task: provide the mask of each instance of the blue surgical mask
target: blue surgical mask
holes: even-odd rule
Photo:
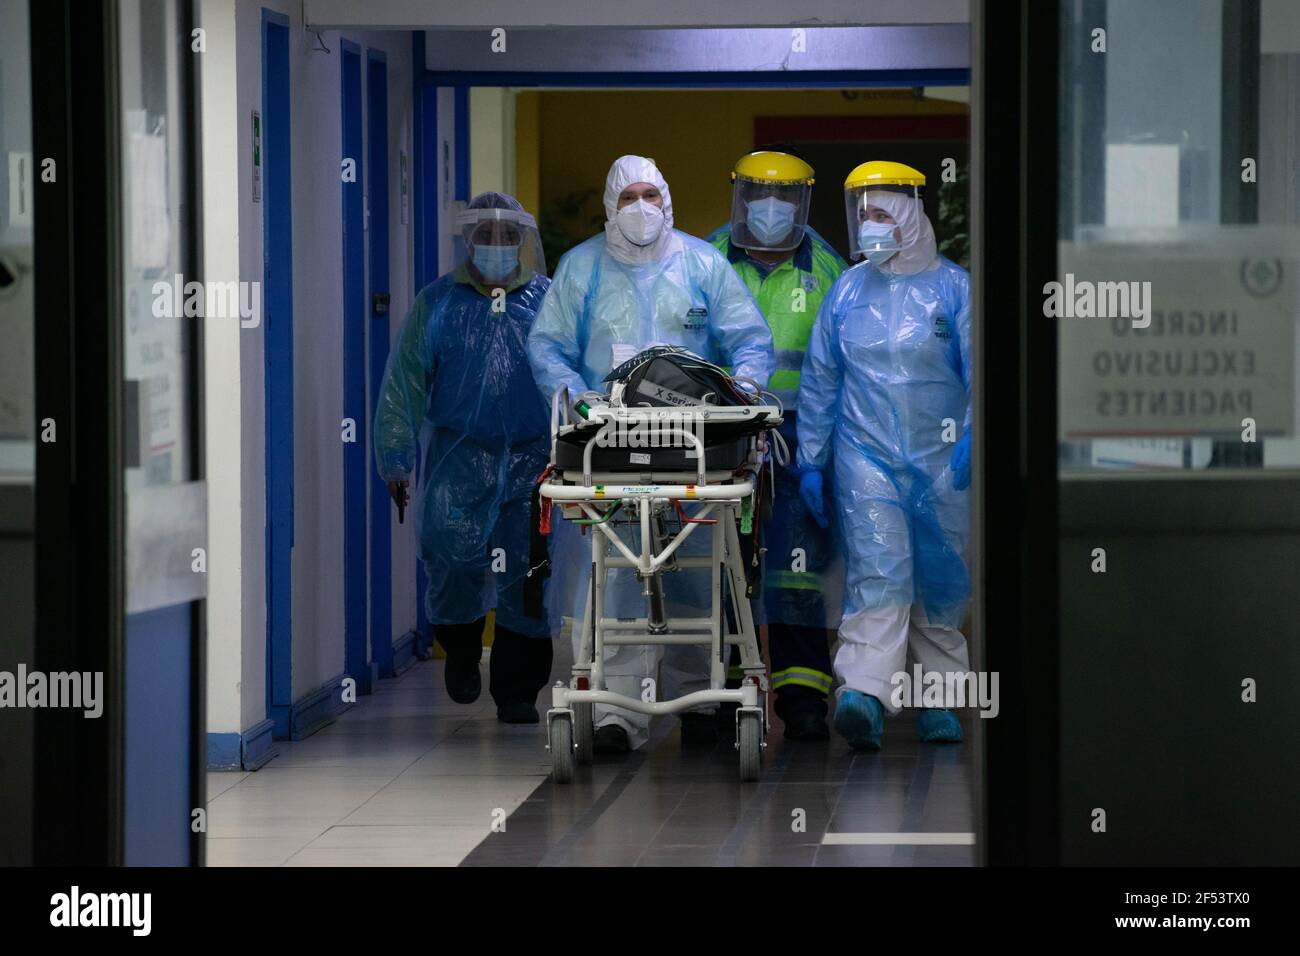
[[[878,266],[896,254],[901,248],[894,236],[895,224],[867,220],[860,224],[858,232],[858,247],[867,261]]]
[[[746,224],[750,233],[756,241],[764,245],[774,246],[789,236],[794,226],[797,207],[793,204],[771,196],[747,203]]]
[[[486,279],[492,281],[500,281],[512,274],[518,268],[520,245],[489,245],[483,244],[472,246],[472,261],[477,271]]]

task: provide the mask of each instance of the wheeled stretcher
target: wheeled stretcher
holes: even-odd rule
[[[598,400],[580,405],[586,419],[570,415],[569,397],[560,390],[552,404],[552,463],[538,493],[562,507],[563,518],[585,524],[591,539],[592,569],[571,680],[554,686],[546,723],[556,782],[569,783],[577,765],[593,760],[593,704],[602,704],[650,715],[678,713],[703,704],[736,703],[735,741],[742,781],[758,780],[766,730],[766,674],[749,605],[740,539],[751,531],[770,430],[781,422],[781,408],[765,405],[666,407],[629,407]],[[711,650],[710,688],[663,702],[633,698],[607,690],[603,666],[605,648],[620,645],[688,645],[707,645]],[[704,616],[682,617],[668,613],[663,575],[686,569],[707,569],[712,606]],[[646,602],[642,617],[608,617],[605,597],[611,568],[632,569]],[[738,647],[744,676],[738,689],[725,688],[730,648]],[[709,554],[678,554],[688,537],[710,535]]]

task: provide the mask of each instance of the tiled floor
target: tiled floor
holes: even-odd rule
[[[276,744],[281,754],[256,773],[209,773],[208,865],[973,865],[970,746],[919,744],[908,716],[888,723],[882,752],[854,755],[838,738],[827,744],[787,744],[777,729],[769,738],[762,780],[742,786],[729,738],[712,747],[682,749],[675,718],[661,719],[646,750],[583,767],[571,785],[553,784],[541,726],[512,727],[499,724],[487,692],[471,707],[450,704],[442,688],[442,662],[425,662],[388,682],[333,724],[304,742]],[[557,647],[556,675],[568,667]]]
[[[973,821],[968,747],[920,745],[907,718],[888,724],[883,749],[879,754],[853,754],[841,740],[822,744],[786,743],[777,732],[769,737],[763,778],[758,784],[740,785],[730,739],[710,748],[682,750],[674,720],[667,720],[648,752],[598,760],[593,768],[580,768],[574,783],[563,787],[547,780],[511,815],[504,833],[491,833],[467,858],[464,865],[819,865],[973,865],[975,848],[968,843]],[[827,833],[848,840],[878,840],[882,832],[903,841],[895,845],[827,845]],[[940,845],[916,845],[938,837]]]
[[[510,727],[499,724],[487,690],[474,706],[450,704],[442,687],[441,662],[420,663],[396,679],[380,681],[379,689],[314,736],[299,742],[277,742],[278,756],[255,773],[208,773],[208,865],[456,865],[490,832],[494,821],[511,813],[549,774],[550,764],[539,727]]]

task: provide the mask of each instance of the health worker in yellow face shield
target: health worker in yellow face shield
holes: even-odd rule
[[[741,156],[731,174],[733,197],[731,219],[708,238],[724,254],[757,303],[773,335],[777,367],[768,385],[784,407],[784,423],[779,429],[793,455],[797,448],[797,399],[800,375],[814,319],[823,299],[846,266],[834,249],[807,224],[815,170],[790,147],[774,144]],[[830,535],[813,517],[798,494],[799,478],[792,462],[777,468],[771,514],[758,530],[764,551],[761,597],[755,600],[755,620],[766,623],[776,712],[784,724],[784,737],[795,740],[825,740],[830,735],[826,724],[827,698],[833,684],[823,589],[831,547]],[[738,685],[739,667],[729,677]]]
[[[800,383],[797,461],[803,498],[814,514],[824,510],[823,473],[830,469],[834,477],[834,511],[846,564],[844,612],[834,670],[839,682],[834,728],[856,749],[879,749],[885,712],[898,713],[891,680],[914,660],[928,673],[957,674],[969,670],[967,646],[960,629],[971,591],[966,555],[969,529],[970,427],[970,281],[968,272],[937,253],[934,232],[922,206],[923,174],[903,164],[875,161],[854,168],[844,183],[851,255],[865,260],[844,273],[823,302],[812,333]],[[961,725],[950,709],[925,708],[918,713],[918,731],[923,741],[961,740]]]

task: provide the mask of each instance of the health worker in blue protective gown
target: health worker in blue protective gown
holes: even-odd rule
[[[604,190],[605,230],[570,250],[560,261],[529,338],[529,359],[547,409],[557,388],[567,386],[571,398],[589,390],[604,393],[604,376],[638,352],[654,345],[680,345],[708,360],[731,367],[734,374],[765,386],[775,366],[772,336],[758,308],[725,257],[706,242],[674,229],[670,188],[651,159],[623,155],[611,165]],[[622,646],[606,649],[605,672],[610,691],[640,698],[645,678],[662,680],[661,700],[708,688],[710,664],[707,646]],[[555,523],[552,584],[554,613],[581,622],[588,592],[591,540],[581,537],[570,521]],[[649,737],[649,716],[597,705],[593,708],[596,752],[616,752],[643,745]],[[711,607],[707,569],[682,569],[664,577],[669,613],[703,615]],[[644,616],[645,600],[631,570],[612,569],[606,594],[607,612],[614,616]],[[685,742],[708,740],[715,732],[710,706],[681,716]],[[678,552],[683,556],[709,553],[709,535],[693,533]]]
[[[960,674],[969,670],[967,644],[961,630],[971,589],[966,557],[969,531],[970,429],[970,284],[968,272],[937,253],[933,230],[922,205],[923,174],[893,162],[868,162],[856,168],[844,183],[852,257],[865,260],[842,274],[819,309],[802,371],[798,404],[800,492],[808,506],[826,522],[826,486],[833,486],[833,514],[846,566],[845,598],[834,670],[838,682],[834,727],[856,749],[879,749],[885,713],[896,714],[907,700],[894,695],[896,677],[919,663],[925,673]],[[932,706],[918,710],[918,732],[925,741],[958,741],[963,733],[952,711]]]
[[[495,630],[490,661],[490,692],[504,723],[536,723],[536,695],[549,680],[553,648],[538,575],[530,581],[530,506],[534,484],[549,462],[549,420],[536,399],[536,386],[526,358],[526,342],[549,284],[536,222],[513,197],[491,192],[474,197],[455,219],[468,255],[459,265],[419,292],[399,333],[382,381],[374,426],[374,445],[378,469],[396,500],[403,499],[420,450],[422,467],[414,508],[421,556],[429,582],[424,604],[436,638],[446,652],[446,689],[458,703],[472,703],[482,691],[479,669],[486,614],[495,608]]]

